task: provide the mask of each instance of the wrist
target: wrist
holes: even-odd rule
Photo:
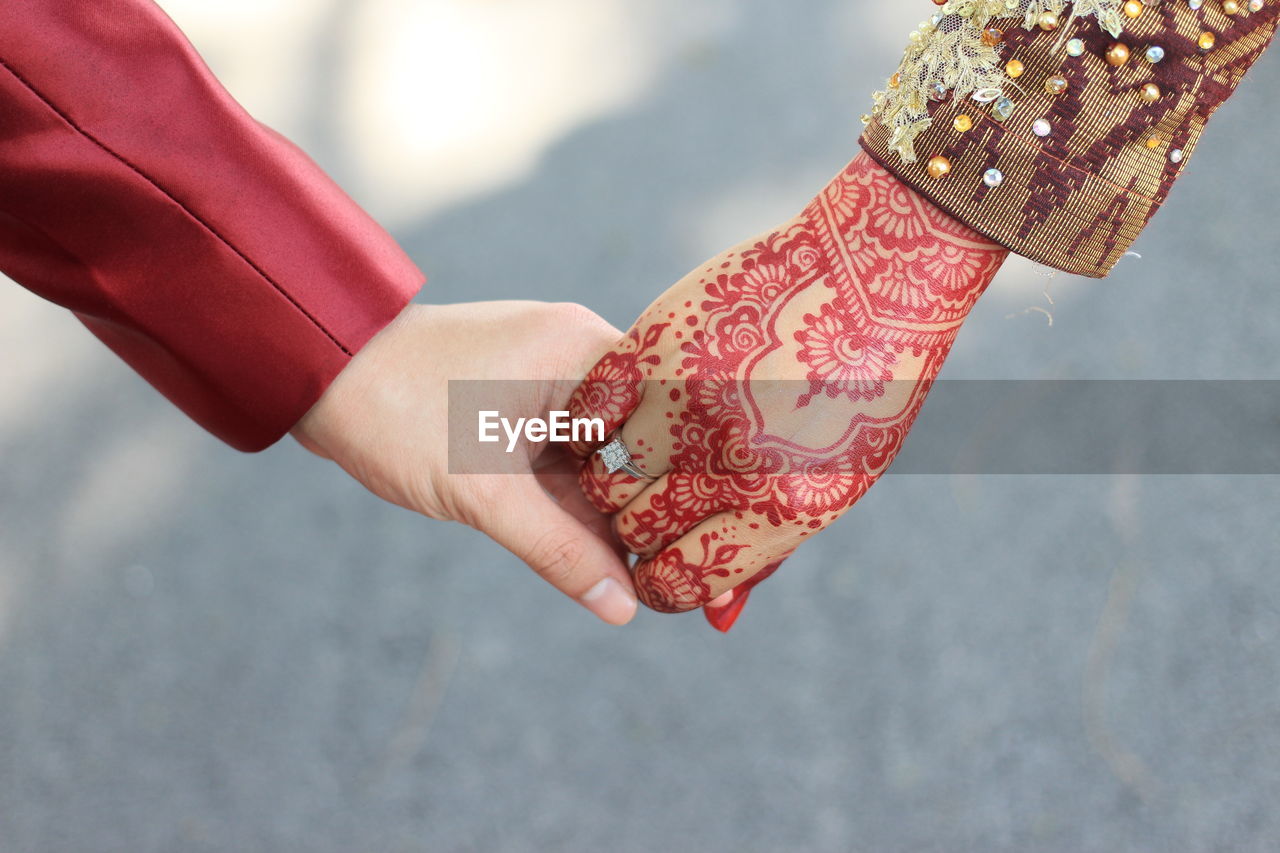
[[[836,309],[873,317],[875,327],[892,340],[906,324],[936,340],[949,340],[1008,257],[1008,250],[938,208],[863,152],[816,198],[804,213],[825,254],[833,285],[842,298]]]
[[[427,307],[410,303],[355,353],[344,368],[334,378],[317,401],[290,431],[290,435],[310,452],[327,459],[334,458],[334,443],[337,437],[352,427],[350,413],[359,407],[351,401],[360,394],[367,392],[374,380],[368,378],[378,373],[377,365],[382,359],[382,353],[393,346],[402,329],[419,317]]]
[[[917,205],[910,213],[911,225],[922,234],[932,235],[935,239],[949,241],[960,240],[965,245],[991,252],[998,252],[1002,254],[1001,262],[1008,257],[1009,251],[996,241],[975,229],[943,208],[863,151],[858,154],[851,166],[893,190],[881,197],[881,205],[907,212],[902,199],[907,196]]]

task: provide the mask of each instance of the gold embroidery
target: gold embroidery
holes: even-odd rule
[[[1013,19],[1022,14],[1024,29],[1039,27],[1045,13],[1061,17],[1071,5],[1071,12],[1062,28],[1064,37],[1077,17],[1094,17],[1112,36],[1119,37],[1123,31],[1123,0],[1077,0],[1072,5],[1065,0],[950,0],[910,35],[910,42],[895,78],[897,85],[873,94],[874,107],[871,114],[890,130],[890,145],[908,164],[917,160],[913,141],[931,125],[928,109],[929,101],[949,98],[959,101],[977,93],[984,102],[997,100],[1018,87],[1003,66],[999,50],[1000,32],[991,26],[996,19]]]

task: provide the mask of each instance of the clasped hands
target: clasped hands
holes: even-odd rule
[[[672,612],[704,607],[712,624],[726,631],[740,611],[749,589],[773,572],[798,546],[846,512],[885,471],[898,452],[967,314],[1006,258],[1006,251],[932,206],[861,154],[794,219],[707,262],[659,297],[625,336],[581,306],[518,302],[411,307],[363,348],[293,431],[303,446],[337,463],[381,498],[431,517],[465,523],[493,537],[557,588],[612,625],[631,620],[638,600],[657,610]],[[447,446],[449,379],[520,379],[538,382],[509,383],[503,411],[530,418],[566,408],[574,417],[603,419],[608,437],[622,439],[646,479],[607,470],[596,439],[566,445],[525,443],[495,471],[450,474]]]

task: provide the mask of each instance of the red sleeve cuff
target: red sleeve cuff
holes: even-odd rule
[[[6,132],[0,135],[0,268],[31,290],[74,311],[96,335],[201,425],[240,450],[261,450],[290,430],[361,347],[398,314],[420,288],[424,277],[393,240],[296,147],[256,122],[224,91],[173,23],[148,0],[12,0],[0,7],[0,90]]]

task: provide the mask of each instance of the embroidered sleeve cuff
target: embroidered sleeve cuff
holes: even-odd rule
[[[1279,0],[1076,0],[948,0],[913,34],[902,65],[876,99],[861,143],[871,157],[941,209],[1019,255],[1071,273],[1103,278],[1134,242],[1186,166],[1207,121],[1270,43],[1280,16]]]

